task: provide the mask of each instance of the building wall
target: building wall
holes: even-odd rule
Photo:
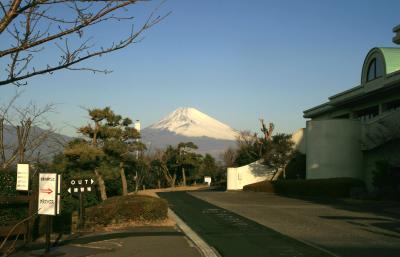
[[[242,190],[244,186],[250,184],[266,180],[271,178],[273,174],[273,170],[270,169],[266,166],[259,163],[259,160],[250,164],[243,166],[235,168],[227,168],[227,190]]]
[[[292,134],[292,140],[294,144],[293,147],[294,150],[304,154],[306,153],[306,137],[305,128],[301,128],[296,131],[296,132]]]
[[[356,177],[363,178],[362,168],[363,166],[363,157],[360,144],[361,123],[359,121],[340,119],[332,120],[312,120],[307,122],[306,131],[306,152],[307,164],[306,179],[344,177]]]

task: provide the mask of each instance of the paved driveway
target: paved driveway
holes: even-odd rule
[[[159,193],[160,196],[168,200],[170,207],[186,224],[223,257],[331,257],[332,255],[303,243],[290,237],[281,234],[251,220],[192,196],[185,192],[171,192],[169,193]]]
[[[369,212],[345,210],[341,206],[318,204],[312,202],[277,196],[273,194],[248,192],[191,192],[190,194],[201,199],[255,221],[267,227],[289,236],[327,250],[339,256],[348,257],[352,256],[373,257],[400,257],[400,218],[394,215],[388,216]]]
[[[135,227],[128,230],[105,233],[94,233],[83,237],[62,241],[59,246],[51,249],[64,253],[63,257],[145,257],[202,257],[201,253],[193,244],[179,229],[172,227]],[[10,257],[26,257],[33,253],[38,253],[42,254],[43,250],[32,251],[32,249],[43,249],[44,244],[31,245],[30,250],[20,251]]]

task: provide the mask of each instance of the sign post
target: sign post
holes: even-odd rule
[[[32,213],[32,209],[31,208],[33,204],[32,201],[33,200],[31,196],[30,195],[30,181],[29,164],[17,164],[17,169],[16,190],[19,191],[25,191],[27,192],[28,204],[28,209],[29,217]],[[31,226],[32,222],[27,220],[26,225],[26,233],[24,237],[25,242],[30,242],[31,238]]]
[[[79,199],[78,226],[79,229],[83,229],[85,224],[85,210],[83,202],[84,202],[84,193],[87,192],[91,192],[92,190],[92,185],[94,184],[94,180],[91,178],[82,178],[78,179],[71,179],[68,183],[70,187],[66,190],[71,194],[77,194],[79,195]]]
[[[208,184],[209,187],[211,184],[212,179],[211,178],[210,176],[204,176],[204,182]]]
[[[60,208],[61,180],[61,175],[54,173],[39,173],[39,181],[38,204],[38,215],[46,215],[46,244],[44,253],[35,253],[31,255],[36,256],[47,256],[45,257],[54,256],[58,256],[66,254],[56,251],[50,252],[50,243],[51,229],[52,217],[60,213]]]
[[[17,164],[17,177],[16,190],[19,191],[28,191],[29,189],[29,164]]]
[[[83,192],[91,192],[92,190],[92,185],[94,184],[94,180],[91,178],[81,178],[79,179],[71,179],[69,183],[69,185],[70,187],[66,190],[71,194]]]
[[[58,177],[56,173],[39,173],[39,186],[38,209],[38,215],[50,215],[54,216],[57,212],[57,187],[58,183],[57,178]]]

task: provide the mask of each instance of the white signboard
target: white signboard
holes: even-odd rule
[[[211,177],[209,176],[205,176],[204,178],[204,182],[208,184],[209,187],[211,183]]]
[[[57,188],[59,184],[58,181],[58,177],[56,173],[39,173],[39,184],[38,207],[38,214],[43,215],[56,215],[58,211],[57,202],[57,193],[61,190]]]
[[[16,190],[21,191],[28,191],[29,189],[29,164],[18,164],[17,167],[17,173]]]
[[[141,129],[141,125],[139,120],[136,120],[135,124],[134,122],[134,127],[139,133]]]

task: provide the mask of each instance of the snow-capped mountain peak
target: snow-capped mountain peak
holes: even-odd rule
[[[235,140],[237,133],[236,131],[225,124],[205,114],[194,108],[178,108],[178,109],[169,114],[169,115],[160,121],[154,124],[149,127],[151,129],[165,130],[181,135],[189,137],[208,137],[218,139],[231,140]]]

